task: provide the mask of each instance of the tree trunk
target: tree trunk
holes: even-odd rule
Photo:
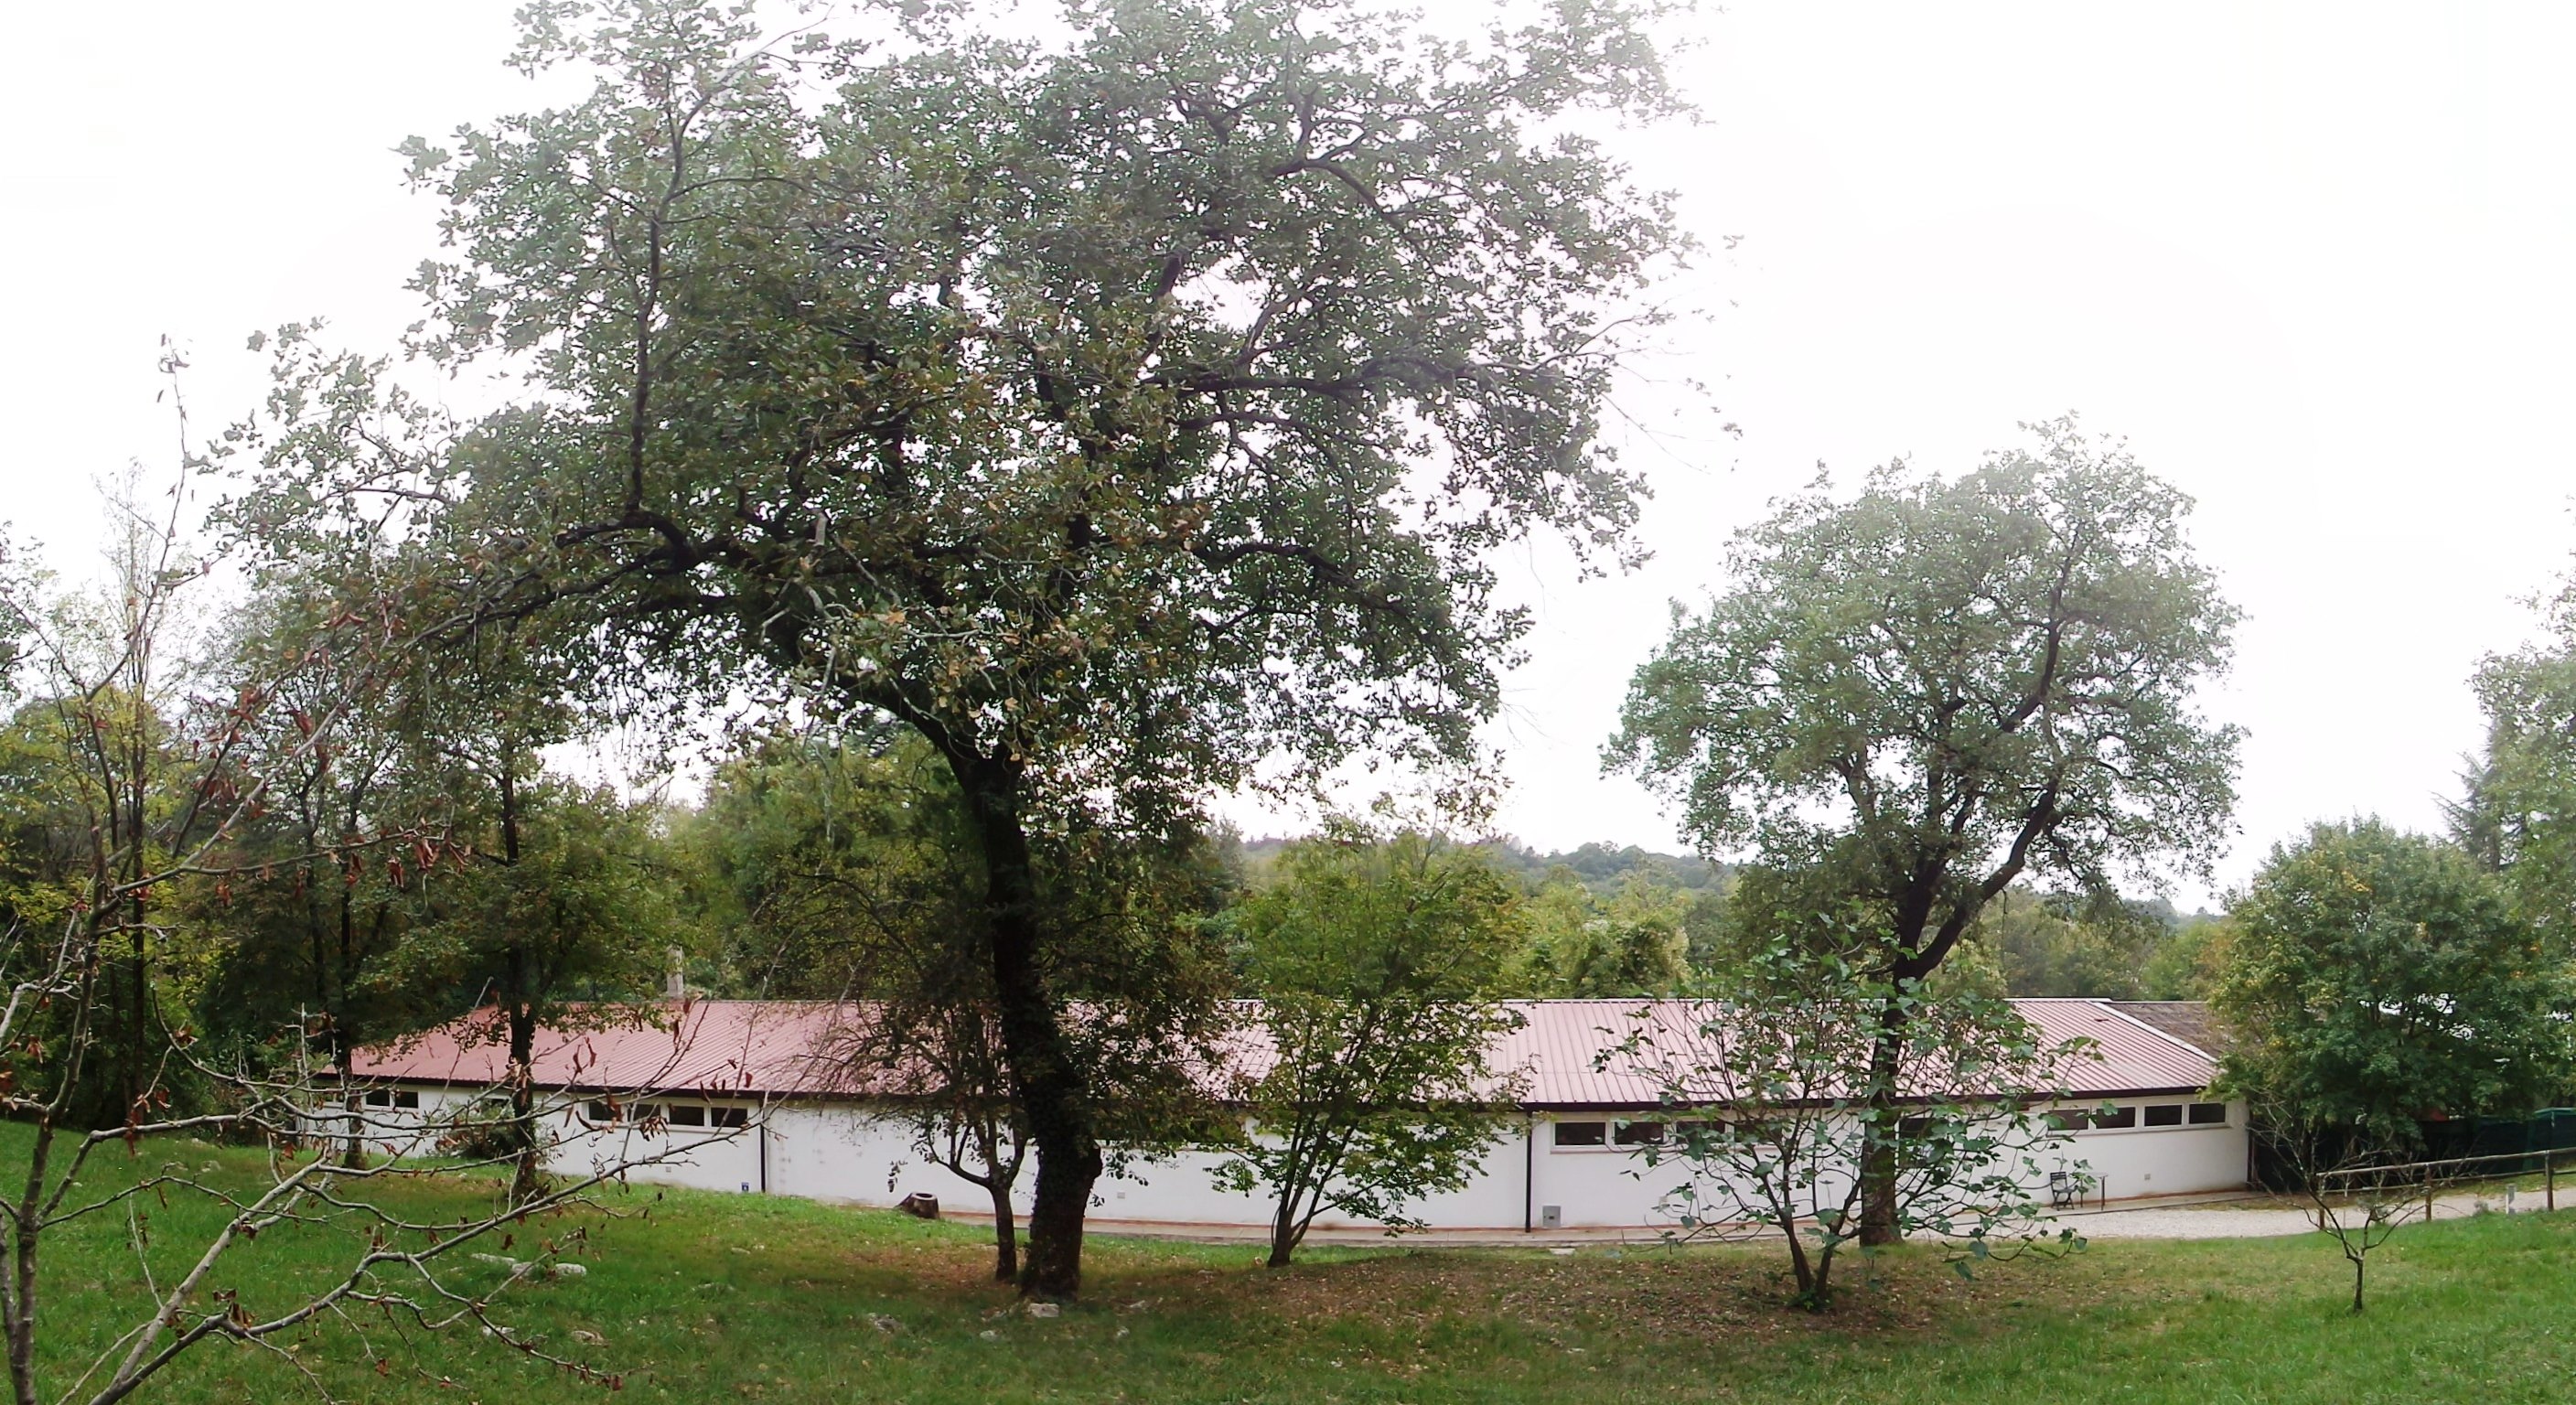
[[[1020,773],[1016,764],[949,755],[983,851],[990,919],[995,999],[1003,1049],[1038,1158],[1025,1255],[1020,1272],[1021,1293],[1030,1298],[1070,1298],[1079,1293],[1084,1222],[1091,1192],[1103,1168],[1086,1077],[1071,1054],[1041,963],[1044,931],[1032,855],[1020,811]]]
[[[1298,1197],[1294,1188],[1284,1189],[1280,1198],[1272,1229],[1270,1250],[1266,1266],[1274,1269],[1290,1265],[1298,1239],[1295,1208]]]
[[[536,1028],[535,993],[527,950],[518,933],[513,932],[506,958],[506,1009],[511,1107],[510,1138],[519,1151],[510,1197],[514,1206],[535,1199],[542,1189],[539,1141],[535,1125],[535,1100],[533,1082],[533,1040]],[[517,789],[509,758],[505,756],[498,778],[503,864],[514,870],[521,859]]]
[[[535,1119],[532,1052],[535,1022],[526,1005],[514,1005],[507,1013],[509,1035],[510,1139],[519,1151],[509,1200],[515,1205],[535,1199],[542,1189],[541,1157]]]
[[[995,1247],[995,1279],[999,1282],[1012,1282],[1018,1275],[1017,1235],[1011,1184],[995,1175],[990,1190],[994,1213]]]
[[[1903,1034],[1899,1002],[1893,997],[1882,1005],[1878,1030],[1872,1044],[1867,1126],[1860,1169],[1861,1216],[1858,1239],[1865,1248],[1893,1245],[1900,1239],[1897,1197],[1897,1080],[1901,1070]]]
[[[2354,1280],[2351,1312],[2355,1314],[2364,1312],[2364,1286],[2365,1260],[2360,1257],[2353,1257],[2351,1261],[2354,1269]]]

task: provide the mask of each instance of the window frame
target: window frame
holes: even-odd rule
[[[1552,1150],[1607,1150],[1609,1145],[1609,1119],[1552,1120]],[[1565,1137],[1569,1129],[1589,1129],[1582,1139],[1570,1141]]]

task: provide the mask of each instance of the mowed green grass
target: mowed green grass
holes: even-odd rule
[[[428,1339],[368,1311],[316,1325],[274,1353],[210,1341],[144,1398],[224,1402],[333,1396],[354,1401],[545,1402],[601,1399],[612,1378],[620,1400],[1407,1402],[1476,1401],[2176,1402],[2557,1401],[2576,1399],[2576,1214],[2478,1219],[2402,1231],[2374,1260],[2371,1310],[2351,1318],[2344,1261],[2322,1239],[2189,1244],[2101,1243],[2064,1262],[1990,1265],[1963,1282],[1927,1250],[1856,1262],[1845,1306],[1821,1320],[1781,1310],[1775,1256],[1746,1249],[1585,1248],[1568,1258],[1527,1250],[1323,1248],[1286,1272],[1261,1269],[1257,1249],[1094,1239],[1087,1299],[1051,1321],[1010,1315],[1011,1295],[989,1283],[988,1238],[977,1228],[790,1201],[635,1189],[603,1196],[599,1207],[514,1226],[514,1256],[552,1240],[586,1275],[509,1287],[493,1312],[599,1372],[595,1380],[521,1355],[472,1328]],[[46,1266],[45,1357],[58,1368],[103,1347],[147,1309],[129,1222],[118,1212],[60,1233]],[[273,1311],[347,1259],[344,1233],[279,1229],[238,1250],[214,1279],[255,1314]],[[150,1267],[165,1283],[222,1220],[218,1210],[147,1198]],[[179,1143],[100,1167],[89,1188],[167,1161],[251,1185],[257,1155]],[[425,1188],[408,1196],[416,1212],[453,1218],[491,1203],[486,1181]],[[0,1128],[0,1172],[23,1160],[24,1128]],[[458,1281],[488,1291],[506,1271],[467,1260]]]

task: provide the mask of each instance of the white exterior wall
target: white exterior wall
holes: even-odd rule
[[[2223,1124],[2113,1129],[2094,1128],[2072,1134],[2056,1158],[2067,1163],[2082,1161],[2097,1182],[2087,1197],[2120,1200],[2237,1190],[2247,1185],[2250,1142],[2245,1105],[2240,1102],[2228,1104],[2228,1120]],[[2209,1101],[2199,1097],[2109,1098],[2110,1107],[2138,1107],[2141,1124],[2147,1107]],[[2087,1110],[2102,1103],[2085,1103]]]
[[[550,1114],[550,1165],[560,1174],[586,1174],[634,1157],[664,1157],[630,1168],[627,1180],[717,1191],[767,1193],[884,1207],[918,1191],[938,1197],[944,1212],[989,1213],[989,1194],[918,1154],[908,1124],[852,1103],[809,1103],[747,1108],[753,1121],[740,1131],[665,1126],[651,1136],[632,1126],[593,1127],[577,1102]],[[1658,1230],[1674,1224],[1667,1201],[1691,1169],[1675,1159],[1650,1168],[1636,1148],[1555,1146],[1557,1121],[1619,1121],[1613,1112],[1538,1113],[1500,1134],[1467,1188],[1421,1201],[1415,1211],[1435,1229],[1509,1231],[1545,1228],[1545,1207],[1559,1206],[1558,1228],[1590,1230]],[[2231,1105],[2227,1124],[2074,1132],[2055,1155],[2041,1158],[2043,1170],[2087,1166],[2099,1184],[2089,1196],[2115,1200],[2239,1189],[2244,1185],[2248,1146],[2243,1106]],[[1164,1161],[1134,1162],[1095,1186],[1093,1214],[1102,1221],[1189,1227],[1262,1227],[1272,1209],[1263,1195],[1221,1191],[1212,1178],[1222,1156],[1191,1151]],[[428,1088],[417,1111],[364,1108],[370,1151],[399,1155],[428,1154],[431,1125],[473,1101],[474,1092]],[[2112,1106],[2146,1106],[2193,1102],[2193,1098],[2110,1098]],[[1025,1214],[1034,1180],[1032,1163],[1014,1198]],[[1328,1214],[1316,1222],[1323,1228],[1368,1228]],[[1714,1210],[1725,1198],[1703,1192],[1702,1205]]]

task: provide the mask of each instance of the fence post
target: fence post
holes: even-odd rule
[[[2556,1148],[2552,1147],[2544,1156],[2546,1187],[2546,1209],[2552,1213],[2555,1209],[2555,1170]]]
[[[2434,1218],[2434,1181],[2432,1167],[2428,1162],[2424,1170],[2424,1197],[2426,1222],[2430,1223]]]

